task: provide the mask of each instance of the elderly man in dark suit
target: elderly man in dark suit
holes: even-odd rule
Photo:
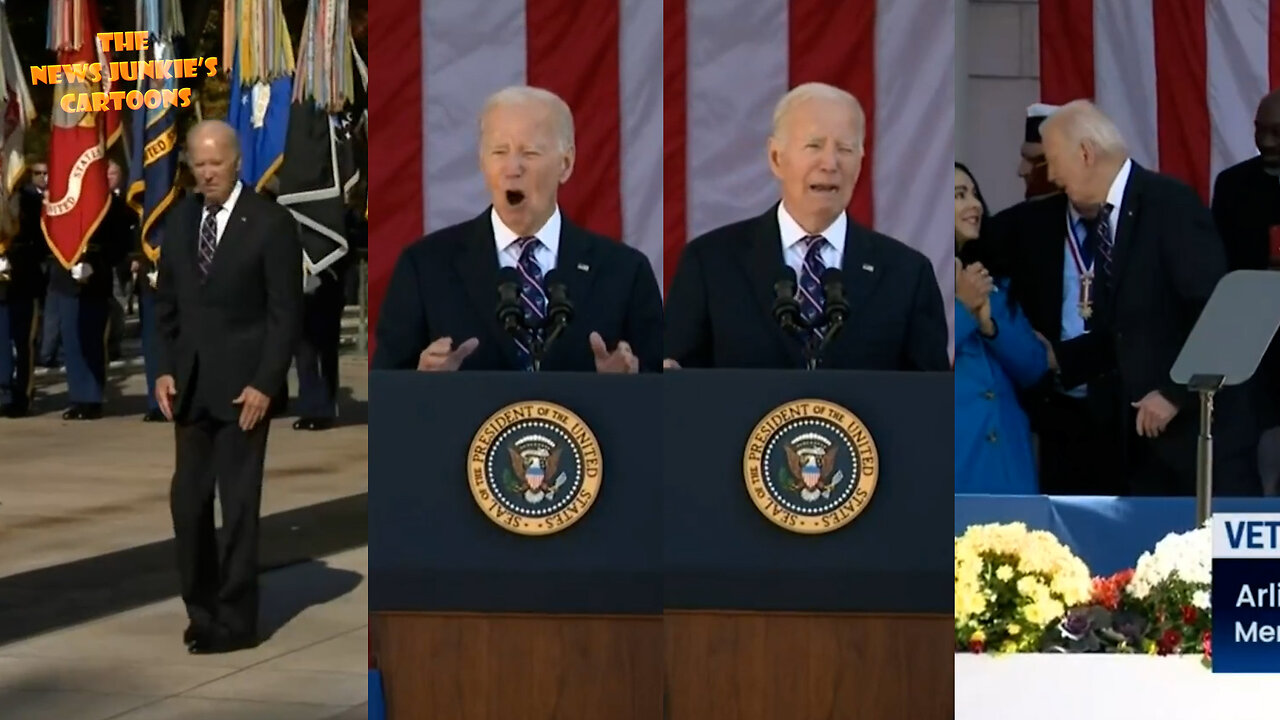
[[[577,315],[543,357],[540,369],[550,371],[591,371],[629,373],[659,370],[661,354],[662,304],[657,282],[647,259],[638,250],[578,227],[562,214],[557,203],[558,187],[570,178],[575,162],[573,118],[565,101],[544,89],[520,86],[507,88],[490,97],[481,113],[479,161],[493,204],[474,219],[434,232],[405,249],[399,257],[381,309],[373,368],[430,370],[532,370],[534,345],[545,337],[546,329],[510,335],[496,317],[502,271],[518,280],[519,304],[527,326],[543,325],[550,309],[548,291],[561,284]]]
[[[155,300],[159,374],[155,384],[156,399],[165,417],[175,421],[176,463],[170,495],[183,598],[191,621],[183,639],[191,653],[217,653],[252,647],[257,643],[258,595],[257,568],[260,497],[272,399],[281,396],[302,323],[302,253],[296,222],[287,210],[261,197],[239,181],[240,153],[234,129],[220,121],[201,121],[187,137],[188,160],[196,181],[196,192],[184,198],[167,219],[166,238],[160,258]],[[212,518],[215,482],[227,538],[226,546],[220,550]]]
[[[1169,371],[1218,281],[1227,273],[1226,255],[1207,209],[1191,189],[1183,183],[1143,168],[1131,159],[1116,125],[1090,102],[1078,101],[1065,105],[1040,127],[1052,181],[1062,187],[1074,208],[1097,210],[1087,224],[1087,248],[1092,259],[1088,283],[1081,286],[1081,308],[1088,307],[1089,333],[1053,345],[1063,387],[1071,387],[1116,371],[1127,429],[1123,443],[1132,491],[1136,494],[1189,495],[1195,492],[1197,413],[1193,394],[1170,379]],[[1256,420],[1243,389],[1227,388],[1218,395],[1215,419],[1215,490],[1224,495],[1256,495],[1261,492],[1256,461]]]
[[[667,368],[690,367],[786,368],[806,366],[805,346],[818,347],[824,328],[784,331],[775,316],[775,285],[791,268],[800,318],[809,322],[823,316],[826,300],[822,278],[828,268],[842,268],[844,296],[850,307],[845,329],[828,343],[822,367],[848,369],[949,371],[944,304],[931,265],[924,255],[897,240],[859,226],[845,213],[860,175],[866,122],[860,105],[849,92],[812,82],[793,89],[778,103],[767,158],[780,186],[782,201],[757,217],[716,229],[692,241],[684,250],[668,294],[664,363]]]

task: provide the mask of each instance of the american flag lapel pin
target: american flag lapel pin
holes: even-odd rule
[[[585,263],[578,263],[576,268],[580,271],[587,272],[590,270],[590,266]]]
[[[874,265],[867,263],[862,264],[862,269],[867,272],[874,272]]]

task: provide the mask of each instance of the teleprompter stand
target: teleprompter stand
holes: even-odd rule
[[[1246,382],[1254,375],[1280,324],[1280,272],[1243,270],[1230,273],[1219,282],[1170,371],[1170,378],[1199,395],[1200,425],[1197,447],[1197,525],[1203,524],[1211,514],[1213,487],[1213,419],[1215,395],[1224,388]]]

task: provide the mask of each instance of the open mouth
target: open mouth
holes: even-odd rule
[[[513,207],[518,206],[524,201],[525,195],[523,191],[515,190],[508,190],[505,194],[508,205]]]
[[[819,194],[828,194],[833,195],[839,192],[839,186],[832,184],[811,184],[809,187],[810,191]]]

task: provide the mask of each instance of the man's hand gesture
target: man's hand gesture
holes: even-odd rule
[[[609,352],[601,335],[595,331],[589,335],[589,340],[594,357],[597,371],[603,373],[610,373],[633,374],[638,373],[638,360],[626,341],[620,341],[613,352]]]
[[[452,338],[448,337],[441,337],[430,343],[420,355],[417,370],[427,372],[435,372],[454,371],[458,370],[465,359],[475,351],[479,344],[478,338],[470,338],[454,348]]]

